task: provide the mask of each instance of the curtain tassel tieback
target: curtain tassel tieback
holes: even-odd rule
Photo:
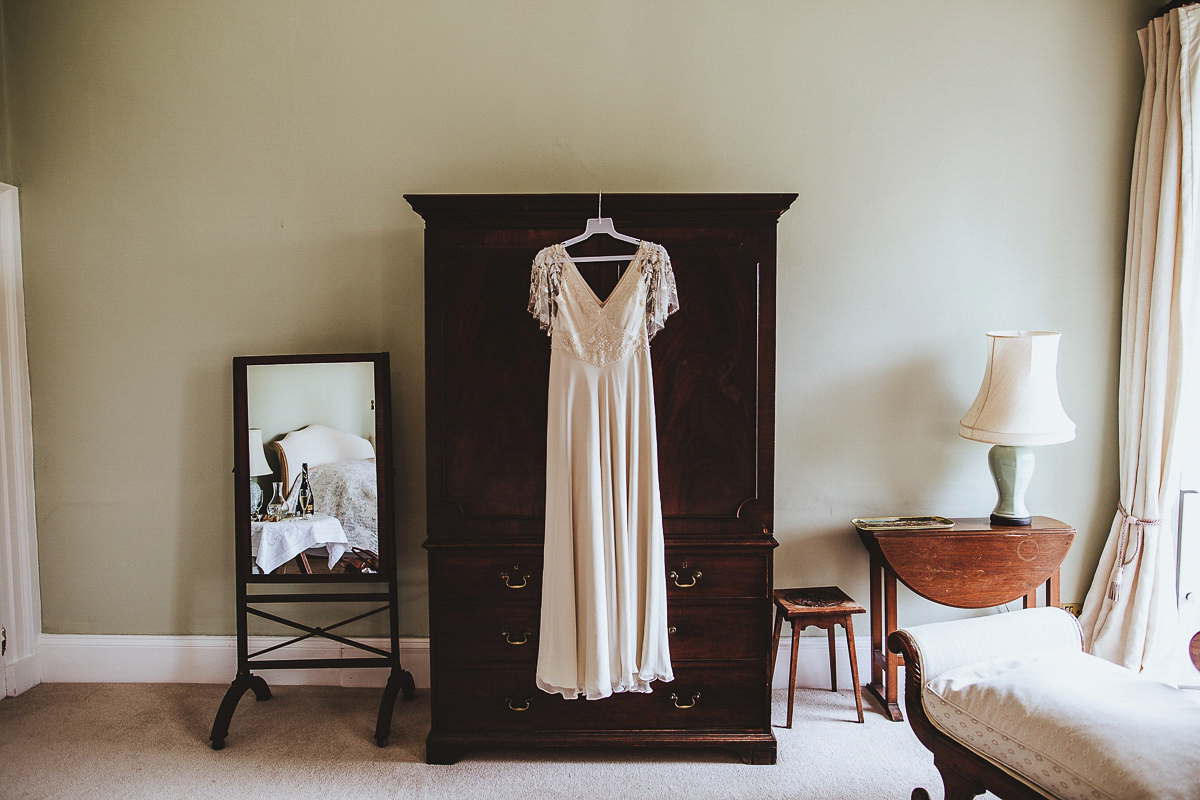
[[[1107,598],[1114,604],[1120,599],[1120,590],[1123,583],[1125,567],[1131,564],[1136,559],[1141,548],[1144,528],[1148,526],[1158,525],[1162,521],[1157,519],[1144,519],[1131,515],[1120,502],[1118,508],[1123,517],[1118,541],[1117,556],[1117,568],[1116,573],[1108,588]],[[1136,535],[1132,552],[1127,553],[1130,531],[1134,531]]]

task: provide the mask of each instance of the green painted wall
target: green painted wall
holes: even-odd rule
[[[7,51],[5,29],[4,1],[0,0],[0,182],[12,184],[13,178],[10,143],[11,129],[11,121],[8,104],[7,71]]]
[[[401,198],[405,192],[641,192],[798,191],[801,197],[780,223],[777,584],[835,584],[866,600],[866,558],[847,521],[855,515],[894,513],[986,514],[994,501],[984,446],[957,438],[957,421],[971,403],[983,373],[986,329],[1061,329],[1060,381],[1065,408],[1079,426],[1075,442],[1040,449],[1029,507],[1078,525],[1082,535],[1065,565],[1063,600],[1081,600],[1114,510],[1119,313],[1129,173],[1142,71],[1135,36],[1149,5],[1121,0],[897,0],[538,2],[3,0],[14,172],[22,197],[44,627],[47,632],[216,634],[233,632],[231,357],[248,353],[388,350],[392,353],[405,634],[424,634],[422,223]],[[906,622],[953,614],[906,596]]]

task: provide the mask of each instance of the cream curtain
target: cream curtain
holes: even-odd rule
[[[1132,669],[1170,680],[1178,649],[1174,538],[1185,371],[1195,349],[1196,279],[1197,146],[1193,116],[1197,111],[1198,43],[1200,11],[1189,7],[1154,20],[1139,35],[1146,75],[1136,139],[1131,193],[1123,309],[1119,396],[1120,503],[1080,620],[1090,652]]]

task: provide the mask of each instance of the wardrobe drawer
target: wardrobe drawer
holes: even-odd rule
[[[476,552],[459,550],[438,550],[429,552],[429,584],[431,597],[442,599],[481,601],[485,603],[515,601],[539,604],[542,578],[542,562],[540,551],[536,556],[529,554],[507,554],[495,551]]]
[[[672,663],[690,660],[767,660],[771,633],[770,605],[761,600],[730,600],[715,602],[697,602],[672,598],[668,603],[668,623],[669,643]]]
[[[683,549],[669,548],[666,554],[666,565],[668,597],[739,597],[770,598],[769,554],[737,552],[690,552]]]
[[[537,654],[540,610],[537,604],[506,604],[495,605],[442,605],[431,611],[431,645],[434,657],[439,665],[466,663],[497,663],[536,664]]]
[[[645,726],[645,717],[634,723],[649,695],[620,695],[594,702],[583,699],[568,701],[559,696],[546,693],[536,687],[534,667],[514,668],[489,666],[443,668],[438,671],[432,703],[432,727],[435,732],[456,732],[576,730],[607,730]]]
[[[662,728],[768,728],[770,712],[767,671],[762,664],[705,666],[679,665],[674,666],[675,680],[668,684],[656,684],[655,693],[649,696],[654,700],[658,726]]]
[[[622,693],[600,700],[566,700],[537,689],[533,669],[505,668],[468,668],[444,669],[439,672],[433,702],[433,728],[436,732],[531,731],[569,731],[658,729],[731,729],[762,728],[769,724],[765,667],[724,666],[716,667],[677,667],[673,683],[655,682],[652,694]]]
[[[431,612],[431,644],[438,664],[507,663],[517,664],[536,663],[539,632],[540,608],[530,604],[502,604],[493,606],[442,605]],[[703,660],[766,660],[771,633],[769,608],[761,601],[734,600],[717,603],[673,602],[668,604],[668,629],[672,661]]]

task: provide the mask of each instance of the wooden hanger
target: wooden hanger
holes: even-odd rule
[[[618,240],[640,245],[642,240],[616,232],[611,218],[602,217],[602,193],[598,193],[598,216],[587,220],[584,233],[560,243],[565,248],[586,240],[595,235],[604,234]],[[636,253],[625,255],[619,255],[571,257],[571,260],[577,263],[586,262],[624,261],[632,259]]]

